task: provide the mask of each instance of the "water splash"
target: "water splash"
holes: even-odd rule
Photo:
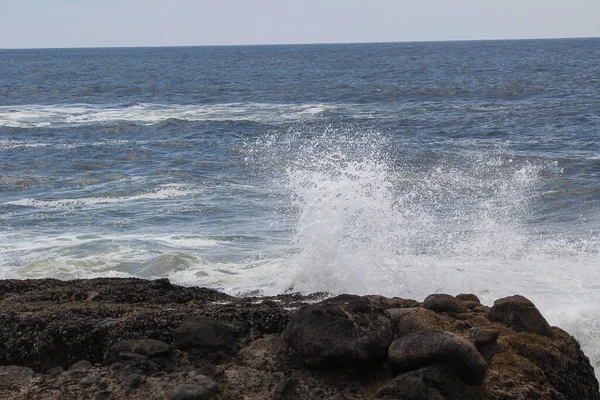
[[[378,133],[328,128],[322,133],[293,131],[271,135],[260,142],[264,171],[271,173],[277,187],[289,196],[291,205],[285,217],[296,225],[292,248],[282,268],[287,276],[286,287],[304,292],[326,291],[332,293],[380,294],[420,299],[433,292],[456,293],[469,292],[477,294],[485,304],[491,305],[495,299],[517,293],[529,297],[548,318],[551,324],[559,325],[577,336],[596,367],[600,366],[598,321],[590,311],[600,306],[599,288],[590,283],[598,281],[600,239],[593,235],[583,238],[570,231],[572,225],[564,224],[557,229],[545,222],[543,207],[546,180],[561,173],[553,161],[514,154],[507,144],[464,150],[433,149],[402,151],[407,144],[400,139]]]

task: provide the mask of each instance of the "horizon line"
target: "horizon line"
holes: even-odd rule
[[[110,45],[104,46],[77,46],[55,47],[0,47],[0,50],[45,50],[88,49],[117,49],[140,48],[180,48],[203,47],[249,47],[272,46],[299,46],[322,45],[342,45],[365,44],[384,44],[407,43],[437,43],[460,42],[487,42],[510,41],[526,41],[549,40],[563,40],[586,39],[600,39],[600,36],[575,36],[571,37],[549,37],[527,38],[477,39],[453,39],[429,40],[382,41],[346,42],[316,42],[294,43],[264,43],[242,44],[201,44],[179,45],[175,44],[171,45],[130,45],[114,46]]]

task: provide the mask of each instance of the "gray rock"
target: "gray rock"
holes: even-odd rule
[[[431,365],[448,364],[452,366],[458,375],[466,382],[475,385],[482,384],[487,368],[487,364],[474,345],[449,332],[443,331],[422,331],[408,334],[394,341],[388,349],[388,359],[393,368],[402,372],[414,370]]]
[[[202,316],[190,319],[182,323],[175,331],[173,335],[174,339],[174,346],[181,350],[204,349],[223,349],[230,348],[235,342],[237,335],[237,330],[235,325],[225,322],[207,317]]]
[[[315,367],[356,365],[367,361],[384,359],[393,337],[392,324],[390,318],[378,304],[367,298],[353,295],[342,295],[316,304],[303,306],[293,316],[283,333],[283,337],[287,344],[305,365]]]
[[[87,376],[79,381],[79,384],[83,386],[87,386],[99,384],[101,382],[101,378],[99,376],[93,375],[89,375],[91,376]]]
[[[496,342],[499,336],[499,331],[493,328],[472,327],[469,331],[469,340],[478,347],[487,345]]]
[[[216,392],[217,384],[209,378],[204,376],[200,376],[196,378],[196,384],[182,384],[175,387],[171,393],[170,400],[188,400],[203,399],[211,397]]]
[[[84,360],[81,360],[72,365],[69,369],[70,371],[75,370],[86,370],[92,368],[92,364],[88,361]]]
[[[523,296],[517,295],[496,300],[488,315],[490,320],[502,323],[508,326],[518,332],[528,332],[537,333],[544,336],[552,337],[553,333],[549,324],[532,302]]]
[[[465,313],[469,311],[467,307],[462,303],[462,301],[450,295],[446,294],[433,294],[426,297],[423,303],[424,307],[438,313],[443,312]]]
[[[131,340],[124,340],[119,342],[115,347],[116,351],[120,353],[132,353],[142,355],[148,357],[164,356],[170,354],[172,350],[171,346],[161,341],[152,339],[133,339]]]

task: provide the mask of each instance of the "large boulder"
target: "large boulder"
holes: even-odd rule
[[[394,341],[391,345],[388,352],[388,360],[395,369],[404,372],[409,371],[432,365],[445,364],[451,365],[459,376],[466,382],[475,385],[480,385],[484,380],[487,364],[474,345],[449,332],[443,331],[421,331],[406,335]]]
[[[312,367],[339,366],[348,366],[385,358],[389,346],[393,337],[392,324],[390,319],[381,306],[368,298],[352,295],[341,295],[313,305],[307,305],[299,309],[290,321],[283,333],[283,337],[288,345],[304,364]]]
[[[491,321],[496,321],[508,326],[518,332],[531,332],[550,337],[553,335],[552,329],[546,320],[532,302],[523,296],[515,295],[496,300],[490,312],[489,317]]]

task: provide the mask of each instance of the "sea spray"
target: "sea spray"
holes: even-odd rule
[[[287,279],[282,285],[293,291],[367,294],[371,293],[420,299],[433,292],[451,293],[474,292],[489,306],[498,298],[518,293],[532,299],[552,323],[565,328],[579,339],[597,368],[600,363],[596,318],[589,312],[600,305],[593,282],[598,281],[599,241],[594,236],[578,241],[568,231],[558,232],[539,217],[538,211],[548,190],[547,181],[561,174],[555,163],[547,160],[522,157],[514,153],[508,143],[459,153],[441,152],[424,153],[418,156],[402,151],[403,140],[376,132],[364,132],[329,127],[322,132],[290,130],[260,139],[261,170],[271,176],[275,188],[288,196],[290,204],[282,218],[296,227],[288,254],[281,267]]]

